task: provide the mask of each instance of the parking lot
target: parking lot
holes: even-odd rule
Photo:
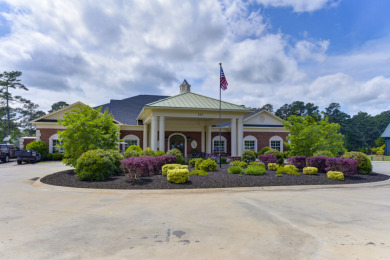
[[[128,191],[86,190],[50,186],[35,181],[45,175],[69,168],[58,162],[48,162],[18,165],[14,161],[0,165],[0,259],[226,259],[390,259],[390,182],[331,187],[275,187],[210,190]],[[381,173],[390,173],[390,162],[374,162],[374,170]]]

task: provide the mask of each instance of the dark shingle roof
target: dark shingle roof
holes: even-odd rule
[[[104,104],[94,108],[102,107],[102,113],[106,110],[112,114],[116,120],[124,124],[131,125],[135,125],[137,124],[136,120],[139,114],[145,105],[168,97],[169,96],[145,95],[140,95],[131,97],[121,100],[110,100],[110,103]]]

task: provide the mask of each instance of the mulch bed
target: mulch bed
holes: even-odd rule
[[[374,182],[388,180],[390,176],[376,173],[369,175],[358,175],[351,177],[345,177],[345,181],[338,181],[328,179],[325,173],[320,173],[316,175],[302,175],[296,176],[283,174],[283,177],[276,177],[276,172],[268,170],[265,175],[255,176],[242,174],[242,176],[235,174],[229,174],[227,171],[227,165],[222,165],[222,168],[215,172],[209,172],[209,175],[205,177],[190,175],[190,181],[183,184],[177,184],[168,182],[166,176],[158,175],[152,175],[149,177],[142,177],[140,182],[130,182],[126,176],[114,176],[105,181],[92,182],[80,181],[75,177],[75,172],[72,170],[63,171],[46,176],[41,178],[41,182],[52,185],[81,188],[108,189],[129,189],[133,190],[146,189],[184,189],[207,188],[245,187],[280,186],[307,185],[329,185],[352,184]]]

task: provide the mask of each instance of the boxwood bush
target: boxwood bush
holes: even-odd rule
[[[178,165],[179,164],[183,164],[185,163],[185,159],[183,155],[179,149],[175,148],[174,148],[170,150],[165,154],[170,155],[176,156],[177,160]]]
[[[241,156],[241,160],[248,163],[249,162],[255,161],[256,159],[255,152],[252,150],[247,149],[243,151]]]
[[[159,150],[155,152],[155,156],[162,156],[167,154],[163,151]]]
[[[229,166],[228,173],[233,174],[240,174],[242,172],[242,168],[239,166],[231,166],[230,168]]]
[[[189,160],[189,164],[193,167],[195,167],[196,163],[199,161],[203,161],[203,159],[201,158],[193,158]]]
[[[63,154],[59,153],[55,153],[51,154],[51,159],[55,161],[61,161],[63,158]]]
[[[26,149],[29,150],[33,150],[39,152],[41,154],[41,158],[46,158],[48,151],[47,145],[46,142],[42,141],[35,141],[31,142],[26,145]]]
[[[189,173],[188,169],[171,169],[173,170],[168,170],[167,177],[167,179],[169,182],[178,183],[176,184],[188,182],[187,181],[189,180]]]
[[[303,170],[303,174],[308,175],[313,175],[317,174],[318,170],[316,167],[304,167]]]
[[[189,175],[205,176],[208,176],[208,173],[206,171],[202,170],[194,170],[190,172],[189,171]]]
[[[261,175],[266,173],[266,169],[264,167],[260,166],[248,166],[244,171],[245,174],[250,175]]]
[[[232,166],[240,166],[242,168],[246,168],[248,164],[247,163],[243,161],[236,160],[231,162],[230,162],[229,166],[231,167]]]
[[[198,167],[199,170],[203,170],[208,172],[211,171],[216,171],[217,169],[217,163],[213,160],[209,158],[210,159],[204,160],[202,161]]]
[[[278,169],[279,165],[276,163],[269,163],[268,165],[268,169],[271,170],[276,171]]]
[[[338,171],[328,171],[327,174],[327,176],[329,179],[338,180],[344,181],[344,174],[342,172]]]
[[[120,161],[122,158],[118,151],[111,150],[95,149],[83,153],[77,161],[75,170],[76,172],[76,176],[79,180],[92,181],[100,181],[108,179],[111,176],[120,172]]]

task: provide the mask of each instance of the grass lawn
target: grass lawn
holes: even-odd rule
[[[390,161],[390,156],[374,155],[370,155],[369,158],[373,161]]]

